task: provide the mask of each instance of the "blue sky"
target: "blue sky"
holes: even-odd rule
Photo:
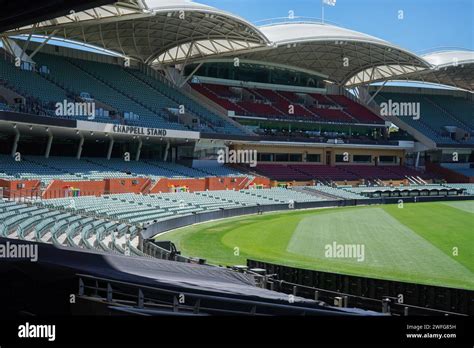
[[[341,26],[375,36],[417,53],[442,47],[452,47],[474,49],[474,0],[337,0],[335,7],[325,6],[325,19]],[[290,10],[297,16],[321,18],[321,0],[196,0],[198,2],[219,8],[236,14],[252,22],[270,18],[287,17]],[[398,20],[399,9],[403,11],[404,19]]]

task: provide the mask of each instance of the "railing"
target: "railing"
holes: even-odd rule
[[[258,316],[281,315],[351,315],[335,308],[325,307],[318,304],[309,304],[296,300],[290,304],[284,304],[284,301],[277,301],[267,302],[245,298],[226,297],[224,293],[221,296],[190,292],[190,290],[180,291],[132,283],[82,274],[77,274],[78,280],[78,296],[84,299],[93,299],[95,303],[99,301],[109,305],[114,310],[131,314],[147,313],[157,315],[164,312],[168,315],[247,315]]]
[[[27,202],[63,198],[70,198],[72,199],[76,197],[93,196],[99,197],[104,195],[133,193],[125,188],[118,190],[111,191],[93,190],[85,190],[81,189],[78,196],[74,196],[74,191],[67,189],[50,189],[42,187],[29,189],[13,189],[3,188],[0,192],[0,197],[7,198],[14,201]],[[142,186],[145,191],[153,187],[153,182],[148,186]],[[136,192],[136,194],[140,194],[143,192]],[[10,179],[13,180],[21,180],[19,179]],[[66,180],[64,184],[68,184]]]
[[[388,296],[384,296],[380,299],[376,299],[368,297],[354,295],[320,288],[305,286],[289,282],[269,279],[268,284],[268,289],[293,295],[324,302],[342,308],[360,308],[398,316],[426,315],[433,316],[467,316],[467,314],[458,313],[449,311],[423,307],[400,303],[398,297]]]
[[[241,183],[238,185],[237,190],[246,189],[251,183],[255,177],[245,176]]]
[[[205,264],[205,260],[199,260],[199,259],[182,256],[178,253],[167,250],[157,245],[149,240],[144,240],[143,243],[142,250],[144,254],[151,256],[158,259],[168,260],[187,263],[194,263]]]
[[[335,304],[342,307],[354,307],[400,315],[472,315],[474,311],[474,291],[394,281],[303,269],[253,260],[248,260],[248,267],[265,269],[267,274],[271,275],[268,282],[269,289]]]

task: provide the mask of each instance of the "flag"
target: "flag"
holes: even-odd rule
[[[336,5],[336,1],[338,0],[323,0],[323,4],[325,4],[330,6],[334,6]]]

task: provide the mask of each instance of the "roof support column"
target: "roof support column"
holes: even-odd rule
[[[107,155],[107,160],[110,160],[111,158],[111,156],[114,144],[114,139],[111,137],[109,144]]]
[[[15,126],[15,136],[12,147],[11,156],[14,157],[15,157],[17,150],[20,137],[20,133],[18,129]]]
[[[170,147],[170,143],[168,140],[167,143],[164,154],[163,159],[164,162],[166,162],[168,158],[168,154]]]
[[[140,137],[139,139],[138,146],[136,155],[135,160],[136,161],[138,162],[140,159],[141,151],[143,143],[142,139]]]
[[[49,133],[48,138],[48,140],[45,153],[45,158],[49,158],[50,154],[50,152],[53,140],[53,134],[51,133]]]
[[[187,78],[183,80],[179,86],[179,88],[182,88],[194,75],[201,67],[203,64],[203,62],[202,62],[197,65],[197,67],[186,77]],[[184,67],[183,70],[184,72]]]
[[[38,24],[34,24],[32,27],[31,32],[29,34],[25,44],[22,50],[21,57],[20,55],[20,60],[23,60],[23,56],[25,55],[31,41],[32,35],[33,35]]]
[[[57,29],[53,31],[52,31],[50,35],[32,52],[30,56],[31,59],[33,59],[33,58],[44,46],[59,30]]]
[[[2,37],[1,41],[2,41],[5,51],[13,55],[15,55],[13,48],[10,43],[10,39],[7,37]]]
[[[15,57],[15,65],[18,63],[16,60],[20,60],[22,62],[24,61],[30,63],[30,64],[34,64],[33,60],[27,55],[23,49],[17,42],[10,38],[6,37],[4,38],[3,39],[4,47],[11,55]]]
[[[84,142],[84,137],[80,132],[80,138],[77,150],[76,157],[79,161],[81,158]]]
[[[385,86],[387,82],[387,81],[386,79],[383,83],[376,91],[367,102],[366,104],[369,105],[374,99],[378,94]]]
[[[192,52],[194,46],[194,42],[191,42],[190,46],[186,55],[185,61],[184,61],[182,65],[182,69],[180,73],[181,77],[183,77],[184,76],[185,68],[189,59],[189,57]]]

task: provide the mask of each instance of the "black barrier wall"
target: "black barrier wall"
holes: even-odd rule
[[[307,287],[311,289],[298,288],[296,295],[302,296],[307,295],[314,299],[314,288],[325,290],[330,292],[341,293],[359,297],[354,300],[350,299],[349,306],[375,310],[380,306],[372,301],[365,301],[364,299],[380,300],[388,299],[392,306],[404,307],[416,313],[416,309],[408,307],[413,306],[428,308],[443,311],[470,315],[474,315],[474,291],[452,288],[434,286],[371,278],[297,268],[253,260],[248,260],[247,264],[250,269],[257,268],[264,268],[268,274],[275,274],[278,280]],[[273,290],[285,292],[294,292],[295,287],[282,285]],[[329,297],[320,296],[321,300],[328,301]],[[320,291],[321,296],[325,291]]]
[[[396,204],[402,201],[405,203],[416,203],[442,201],[469,200],[473,200],[474,196],[420,196],[418,197],[402,197],[350,200],[341,200],[310,202],[295,202],[293,208],[288,204],[263,205],[239,208],[225,209],[203,213],[186,215],[152,224],[146,227],[141,234],[143,239],[149,239],[159,234],[179,228],[198,223],[221,219],[254,214],[277,211],[286,211],[304,209],[338,207],[366,205],[383,204]]]
[[[204,213],[187,215],[153,224],[145,228],[142,232],[143,239],[149,239],[161,233],[194,224],[215,220],[254,214],[277,211],[286,211],[304,209],[331,207],[353,206],[357,205],[358,200],[337,200],[335,201],[303,202],[304,203],[295,202],[293,206],[286,204],[263,205],[248,207],[225,209]],[[362,202],[375,201],[380,204],[380,200],[362,200]]]

